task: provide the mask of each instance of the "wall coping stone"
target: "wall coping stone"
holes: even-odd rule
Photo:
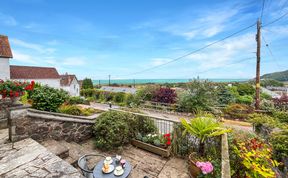
[[[100,114],[98,113],[94,114],[90,116],[78,116],[72,115],[61,113],[51,112],[38,110],[30,108],[27,110],[34,113],[45,114],[57,116],[71,118],[79,119],[84,120],[95,120],[101,113]]]
[[[28,105],[18,105],[16,106],[12,106],[7,109],[10,111],[16,110],[27,109],[31,107],[32,106]]]
[[[221,137],[221,178],[231,178],[230,168],[229,151],[227,133],[224,133]]]
[[[49,112],[36,110],[34,109],[28,109],[28,116],[32,117],[33,118],[39,118],[43,119],[59,121],[74,122],[88,124],[94,124],[95,122],[94,120],[88,119],[84,119],[81,117],[69,117],[70,115],[61,116],[63,115],[61,113],[59,116],[57,112],[57,114]]]

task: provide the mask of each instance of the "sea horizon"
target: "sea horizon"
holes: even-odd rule
[[[186,83],[191,81],[194,79],[111,79],[110,82],[110,84],[146,84],[153,83],[157,84],[172,83]],[[216,79],[211,79],[207,78],[209,79],[199,79],[202,80],[207,80],[213,82],[244,82],[249,80],[251,79],[220,79],[222,78]],[[100,82],[100,85],[107,84],[109,84],[109,80],[94,80],[96,79],[92,80],[94,85],[98,85]]]

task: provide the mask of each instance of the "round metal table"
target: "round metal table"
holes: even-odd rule
[[[114,169],[111,173],[107,174],[103,173],[102,171],[104,160],[104,159],[97,163],[97,164],[93,170],[93,174],[94,178],[127,178],[129,175],[132,169],[132,167],[128,161],[126,160],[125,168],[124,169],[124,173],[120,176],[115,176],[114,173]],[[115,160],[117,159],[113,158],[113,163],[112,163],[116,169],[116,165],[117,166],[115,162],[116,162]]]

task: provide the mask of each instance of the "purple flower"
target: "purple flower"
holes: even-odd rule
[[[212,166],[211,162],[196,162],[196,166],[201,169],[202,173],[204,174],[208,174],[212,172],[213,170],[213,164]]]

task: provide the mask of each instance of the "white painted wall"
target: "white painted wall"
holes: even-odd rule
[[[15,80],[23,82],[25,81],[27,82],[31,82],[32,80],[36,83],[40,83],[42,85],[49,85],[47,86],[52,87],[58,89],[62,88],[60,86],[60,79],[12,79]]]
[[[74,78],[70,85],[71,86],[61,86],[62,89],[66,91],[72,96],[80,96],[80,86],[76,79]]]
[[[0,58],[0,79],[5,80],[9,80],[10,78],[10,69],[9,60],[11,59],[7,58]]]

